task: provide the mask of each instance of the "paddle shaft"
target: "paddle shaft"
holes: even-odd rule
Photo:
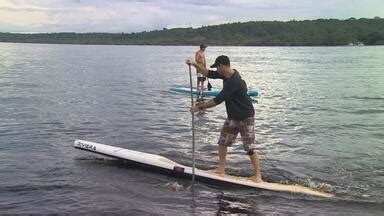
[[[192,183],[194,182],[195,178],[195,132],[194,117],[194,113],[192,113],[192,158],[193,162],[192,171]],[[190,79],[191,99],[191,108],[194,104],[193,95],[192,78],[191,65],[189,65],[189,75]]]

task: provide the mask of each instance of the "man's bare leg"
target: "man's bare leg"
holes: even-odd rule
[[[225,174],[226,159],[227,151],[227,146],[223,145],[219,145],[219,167],[215,169],[209,171],[218,174]]]
[[[259,157],[257,153],[258,152],[254,152],[251,156],[250,154],[250,158],[253,168],[254,166],[255,175],[252,177],[251,178],[252,181],[257,182],[262,182],[261,171],[260,166],[260,162]]]

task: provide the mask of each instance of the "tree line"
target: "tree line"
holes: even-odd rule
[[[351,45],[361,44],[368,45],[384,45],[384,18],[376,17],[372,19],[362,18],[358,19],[352,18],[344,20],[332,19],[323,19],[298,21],[294,20],[285,22],[281,21],[260,21],[240,22],[209,26],[203,26],[199,28],[180,28],[166,29],[133,33],[76,33],[72,32],[54,33],[20,34],[21,33],[0,33],[0,42],[36,43],[73,44],[103,44],[126,45],[197,45],[201,43],[205,43],[209,45],[232,46],[328,46]]]

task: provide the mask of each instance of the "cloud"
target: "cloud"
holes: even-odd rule
[[[326,18],[334,18],[345,19],[351,17],[370,17],[379,16],[384,17],[384,9],[381,0],[367,0],[363,1],[351,0],[326,0],[322,1],[314,0],[204,0],[181,0],[177,1],[165,0],[40,0],[0,0],[0,31],[23,32],[110,32],[134,32],[177,27],[195,27],[232,22],[256,20],[295,20]]]

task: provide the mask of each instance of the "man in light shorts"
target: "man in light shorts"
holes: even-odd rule
[[[200,110],[213,107],[225,101],[227,115],[227,119],[224,123],[218,143],[219,145],[219,167],[211,171],[218,174],[225,174],[227,147],[232,145],[236,138],[239,132],[241,135],[245,152],[250,156],[251,163],[254,168],[255,174],[251,179],[255,182],[262,182],[259,157],[256,150],[254,127],[254,109],[251,98],[247,95],[247,87],[245,82],[241,77],[238,71],[231,68],[229,57],[223,55],[216,58],[215,63],[210,67],[218,69],[215,71],[209,70],[190,60],[187,60],[186,63],[195,67],[203,74],[209,78],[218,79],[223,79],[223,90],[213,99],[203,102],[191,107],[191,112],[194,113]]]

